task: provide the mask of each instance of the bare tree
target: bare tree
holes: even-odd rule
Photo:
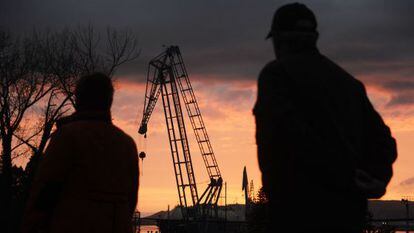
[[[76,82],[79,77],[84,74],[92,73],[97,71],[106,73],[110,78],[119,66],[137,58],[139,54],[137,46],[137,39],[128,31],[120,32],[116,30],[108,28],[106,32],[106,40],[101,41],[101,35],[95,31],[93,27],[90,25],[86,27],[79,27],[75,30],[71,31],[67,29],[53,34],[47,34],[42,45],[42,51],[44,51],[48,66],[45,72],[51,76],[50,82],[52,83],[53,89],[48,96],[48,101],[43,109],[42,123],[39,128],[43,135],[39,138],[38,144],[34,145],[27,140],[33,138],[37,131],[25,138],[16,136],[18,140],[24,143],[32,149],[34,156],[40,156],[43,151],[50,136],[54,123],[65,114],[73,109],[74,104],[73,93]]]
[[[2,178],[3,182],[2,187],[4,197],[2,199],[2,213],[6,216],[2,216],[4,226],[8,226],[10,214],[9,216],[12,195],[11,191],[12,181],[12,153],[17,147],[13,145],[13,136],[18,129],[23,118],[28,109],[31,107],[51,91],[51,87],[46,76],[42,75],[39,71],[41,70],[42,62],[40,55],[38,40],[37,35],[30,39],[24,38],[25,39],[12,38],[10,33],[2,31],[0,34],[0,126],[0,133],[2,141],[2,151],[1,155],[2,165]],[[6,228],[6,233],[10,230]]]
[[[8,217],[10,212],[12,178],[11,178],[13,151],[23,151],[25,155],[30,154],[30,161],[26,167],[26,191],[30,184],[35,170],[50,137],[55,123],[59,118],[72,111],[75,103],[73,96],[74,88],[77,80],[81,75],[100,71],[112,76],[119,66],[138,57],[137,40],[129,31],[121,32],[111,29],[107,29],[105,40],[101,40],[101,34],[95,31],[93,27],[89,26],[75,29],[65,29],[58,32],[33,33],[29,37],[21,39],[12,37],[10,33],[0,30],[0,106],[1,162],[1,170],[4,182],[1,187],[4,192],[1,209],[3,222],[1,226],[7,226]],[[23,125],[22,121],[29,109],[34,110],[36,106],[37,124]],[[15,158],[23,153],[18,153]]]
[[[93,27],[90,25],[87,27],[78,27],[72,34],[72,42],[76,51],[77,63],[77,67],[84,73],[91,73],[97,71],[103,72],[111,77],[119,66],[129,61],[136,59],[139,55],[139,51],[137,47],[137,39],[130,31],[126,30],[121,32],[111,28],[107,28],[106,33],[106,38],[102,44],[102,36],[95,31]]]

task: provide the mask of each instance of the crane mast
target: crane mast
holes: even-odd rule
[[[184,219],[206,216],[214,207],[216,209],[222,187],[222,178],[204,122],[178,46],[170,46],[162,53],[154,58],[149,63],[144,104],[143,117],[139,129],[139,134],[146,134],[147,130],[147,126],[160,94],[162,102],[166,123],[170,147],[178,193],[180,205]],[[210,182],[205,191],[199,196],[197,189],[185,123],[181,103],[180,94],[187,113],[210,180]]]

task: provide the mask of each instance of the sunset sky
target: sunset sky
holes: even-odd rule
[[[254,119],[251,111],[256,97],[256,80],[262,66],[274,58],[270,42],[265,40],[274,11],[280,6],[291,1],[250,0],[169,1],[151,0],[146,1],[132,0],[37,0],[0,1],[0,26],[4,26],[13,32],[28,33],[34,28],[41,30],[48,28],[53,30],[65,27],[92,24],[99,30],[109,26],[119,29],[128,29],[138,36],[141,53],[137,60],[121,67],[115,75],[116,83],[115,99],[112,111],[115,124],[134,137],[140,150],[145,150],[148,157],[144,160],[139,197],[139,209],[146,214],[177,205],[178,201],[164,117],[161,106],[157,106],[149,125],[148,137],[145,141],[138,135],[137,130],[143,107],[147,64],[149,60],[163,50],[163,45],[176,45],[180,46],[224,179],[228,185],[228,203],[244,203],[241,185],[243,167],[247,165],[248,177],[254,181],[256,189],[260,187],[260,172],[257,164],[254,134]],[[414,196],[414,38],[414,1],[407,0],[381,1],[377,0],[319,1],[304,1],[315,13],[319,22],[320,39],[318,44],[321,52],[331,58],[366,84],[370,99],[389,125],[398,143],[399,156],[394,166],[394,176],[384,199],[399,199],[403,196]],[[208,179],[196,144],[190,132],[194,168],[200,193],[207,186]]]

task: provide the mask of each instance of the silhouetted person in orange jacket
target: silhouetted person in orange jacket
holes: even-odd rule
[[[272,40],[277,59],[266,65],[261,72],[258,81],[258,96],[254,111],[256,122],[256,137],[258,148],[258,158],[262,176],[263,187],[269,198],[270,212],[269,228],[273,227],[273,232],[362,232],[367,205],[367,198],[378,198],[384,195],[386,187],[392,176],[392,164],[397,157],[396,144],[388,128],[370,103],[363,84],[319,52],[316,46],[318,36],[316,19],[312,11],[302,4],[295,3],[282,6],[276,11],[268,38]]]
[[[136,207],[138,187],[138,158],[136,145],[131,137],[112,124],[110,109],[112,103],[114,90],[110,79],[100,72],[80,78],[75,91],[76,112],[70,116],[62,119],[57,124],[57,129],[53,134],[43,159],[37,172],[22,227],[22,233],[42,232],[59,233],[110,233],[132,233],[131,219]]]

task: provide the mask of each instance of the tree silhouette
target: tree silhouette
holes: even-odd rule
[[[263,187],[261,187],[258,191],[253,203],[251,203],[250,210],[247,216],[247,221],[249,222],[248,227],[248,232],[268,232],[269,229],[266,229],[266,223],[268,216],[269,212],[268,207],[268,198],[265,193],[263,189]]]
[[[101,40],[101,35],[91,25],[74,29],[67,28],[60,31],[52,32],[48,31],[40,33],[35,31],[24,37],[13,35],[8,30],[0,29],[0,120],[1,162],[0,173],[1,177],[0,215],[0,224],[1,232],[12,232],[16,230],[12,221],[19,217],[11,216],[16,202],[25,200],[35,170],[49,139],[56,120],[68,113],[72,112],[74,103],[73,92],[77,80],[81,75],[99,71],[112,76],[120,65],[137,58],[139,54],[136,37],[128,31],[122,32],[108,28],[105,39]],[[13,170],[12,160],[21,156],[25,156],[31,159],[26,167],[25,173],[19,181],[21,192],[14,189]]]

